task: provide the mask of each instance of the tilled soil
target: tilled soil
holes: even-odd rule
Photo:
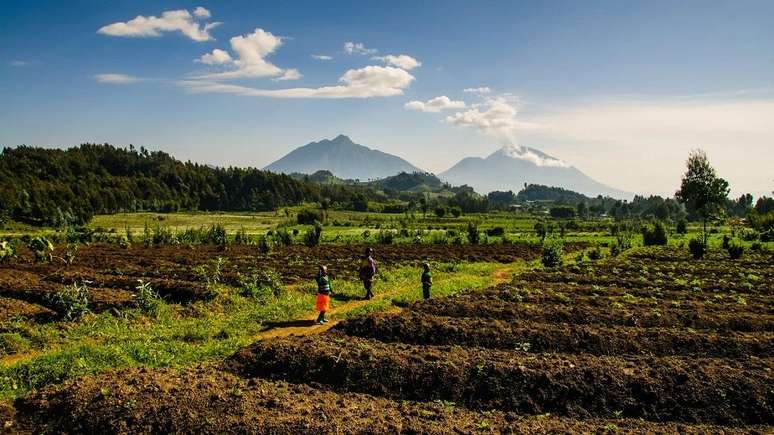
[[[240,285],[240,278],[260,270],[275,270],[288,283],[312,279],[319,264],[328,264],[331,275],[337,277],[355,278],[366,245],[324,245],[311,248],[299,245],[284,246],[263,254],[254,246],[231,245],[225,248],[214,246],[160,246],[148,247],[137,245],[126,248],[110,244],[95,244],[80,247],[72,264],[63,264],[61,248],[55,253],[53,262],[35,263],[29,253],[23,253],[20,258],[0,266],[0,296],[50,308],[49,295],[68,284],[83,283],[90,288],[92,296],[92,310],[97,312],[112,309],[119,309],[133,305],[133,295],[140,279],[148,283],[166,300],[173,303],[187,303],[212,297],[205,287],[205,274],[212,274],[217,258],[222,260],[221,280],[232,285]],[[539,247],[526,244],[493,244],[489,245],[387,245],[375,247],[377,260],[382,267],[426,260],[452,262],[468,261],[511,262],[521,259],[535,259],[540,253]],[[585,244],[568,245],[568,250],[581,249]],[[0,305],[0,316],[12,317],[15,313],[4,314]]]
[[[475,409],[497,409],[529,414],[549,413],[577,418],[624,416],[659,421],[677,420],[695,423],[713,423],[738,425],[771,423],[774,418],[774,394],[771,371],[774,366],[774,360],[753,358],[740,360],[688,357],[602,357],[586,355],[553,355],[449,346],[424,346],[386,343],[341,335],[331,334],[278,340],[258,343],[235,354],[229,362],[233,370],[243,376],[285,380],[296,383],[321,383],[339,391],[354,391],[404,400],[450,400]]]
[[[501,411],[477,412],[442,402],[393,401],[374,396],[351,393],[338,393],[301,384],[242,378],[214,366],[201,366],[180,371],[172,369],[128,369],[76,380],[60,388],[47,388],[28,398],[17,400],[16,409],[10,408],[11,426],[6,428],[23,433],[129,433],[136,434],[169,433],[235,434],[296,433],[312,434],[327,433],[361,434],[372,433],[424,433],[433,434],[486,432],[523,433],[729,433],[765,433],[766,427],[741,429],[679,423],[658,423],[629,419],[593,419],[581,421],[551,416],[527,416]]]
[[[435,316],[417,312],[406,311],[399,314],[381,314],[359,317],[337,325],[336,329],[348,335],[375,339],[386,342],[398,342],[414,344],[473,346],[498,349],[519,349],[537,353],[585,353],[597,355],[645,354],[661,356],[678,355],[699,355],[717,357],[744,358],[748,356],[774,357],[774,333],[747,333],[733,332],[722,334],[711,332],[690,332],[682,328],[615,328],[593,325],[546,324],[526,321],[510,322],[488,319],[447,317]]]

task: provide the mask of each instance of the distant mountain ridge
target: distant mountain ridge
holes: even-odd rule
[[[289,174],[294,173],[313,174],[321,169],[329,171],[338,178],[364,180],[388,177],[403,172],[411,173],[424,171],[399,157],[354,143],[348,136],[340,135],[332,139],[326,139],[308,144],[295,149],[283,157],[264,168],[269,171]]]
[[[528,184],[536,184],[560,187],[594,197],[600,195],[616,198],[631,198],[633,194],[604,185],[591,178],[579,170],[558,159],[533,148],[525,147],[512,146],[501,148],[485,158],[475,157],[465,158],[449,169],[439,174],[440,178],[454,185],[467,184],[471,186],[479,193],[485,193],[493,191],[518,191]]]

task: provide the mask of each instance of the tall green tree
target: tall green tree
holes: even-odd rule
[[[707,222],[723,213],[730,189],[727,181],[717,176],[715,169],[711,166],[705,152],[701,150],[695,150],[690,153],[687,163],[687,170],[682,179],[681,186],[675,195],[678,200],[686,205],[688,210],[696,213],[701,219],[703,223],[703,240],[705,247],[708,241],[707,230]]]

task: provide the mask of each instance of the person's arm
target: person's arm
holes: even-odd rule
[[[372,268],[373,274],[373,276],[375,276],[377,272],[377,268],[375,260],[374,261],[372,257],[369,262]]]
[[[332,284],[332,280],[329,276],[328,279],[328,285],[330,294],[333,295],[334,293],[333,287]]]

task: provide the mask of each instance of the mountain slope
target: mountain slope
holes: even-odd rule
[[[399,157],[363,146],[352,142],[350,138],[344,135],[340,135],[331,140],[327,139],[307,144],[292,151],[288,154],[264,168],[272,172],[313,174],[319,170],[328,170],[339,178],[365,180],[390,176],[403,172],[425,172]]]
[[[617,198],[631,198],[631,194],[605,185],[594,180],[576,168],[533,148],[509,146],[502,148],[485,158],[471,157],[463,159],[451,168],[438,176],[453,185],[467,184],[473,187],[476,191],[485,193],[496,190],[511,190],[515,192],[521,190],[525,184],[537,184],[561,187],[590,196],[602,195]]]

